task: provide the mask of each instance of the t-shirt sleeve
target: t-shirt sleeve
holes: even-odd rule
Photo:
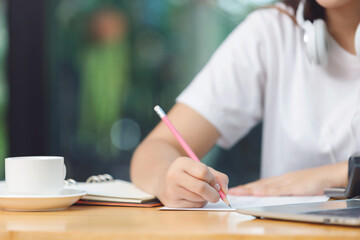
[[[230,148],[240,139],[248,133],[255,125],[261,121],[263,112],[263,99],[265,80],[264,51],[264,47],[266,41],[264,37],[264,19],[261,14],[262,11],[258,11],[249,15],[227,38],[216,51],[213,55],[210,60],[195,78],[181,94],[177,97],[176,101],[187,105],[199,113],[217,128],[221,135],[216,144],[224,148]]]

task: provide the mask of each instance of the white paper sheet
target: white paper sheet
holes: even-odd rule
[[[263,206],[267,206],[287,204],[291,204],[312,202],[316,202],[327,201],[329,198],[326,196],[315,196],[293,197],[258,197],[246,196],[242,197],[236,196],[232,196],[228,195],[228,199],[232,208],[230,208],[221,200],[216,203],[210,203],[206,204],[203,208],[174,208],[164,207],[159,210],[181,210],[204,211],[234,211],[238,208],[242,208]]]

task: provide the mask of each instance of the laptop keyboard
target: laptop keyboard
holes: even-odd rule
[[[331,216],[346,217],[359,218],[360,216],[360,208],[346,208],[342,209],[325,210],[319,211],[309,212],[303,213],[306,214],[314,215]]]

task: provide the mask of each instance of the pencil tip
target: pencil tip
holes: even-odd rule
[[[229,202],[228,206],[231,208],[233,207],[231,206]]]

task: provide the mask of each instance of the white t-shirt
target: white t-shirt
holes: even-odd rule
[[[358,140],[360,144],[360,112],[355,119],[354,114],[360,110],[360,60],[355,56],[347,52],[329,36],[328,64],[324,66],[312,64],[306,54],[302,31],[289,17],[275,9],[262,9],[254,12],[230,34],[214,54],[208,63],[185,90],[178,96],[177,101],[186,104],[198,112],[215,126],[221,134],[218,145],[228,149],[248,133],[258,123],[263,121],[261,177],[270,177],[288,172],[347,160],[353,150],[350,127],[352,121],[359,126]]]

